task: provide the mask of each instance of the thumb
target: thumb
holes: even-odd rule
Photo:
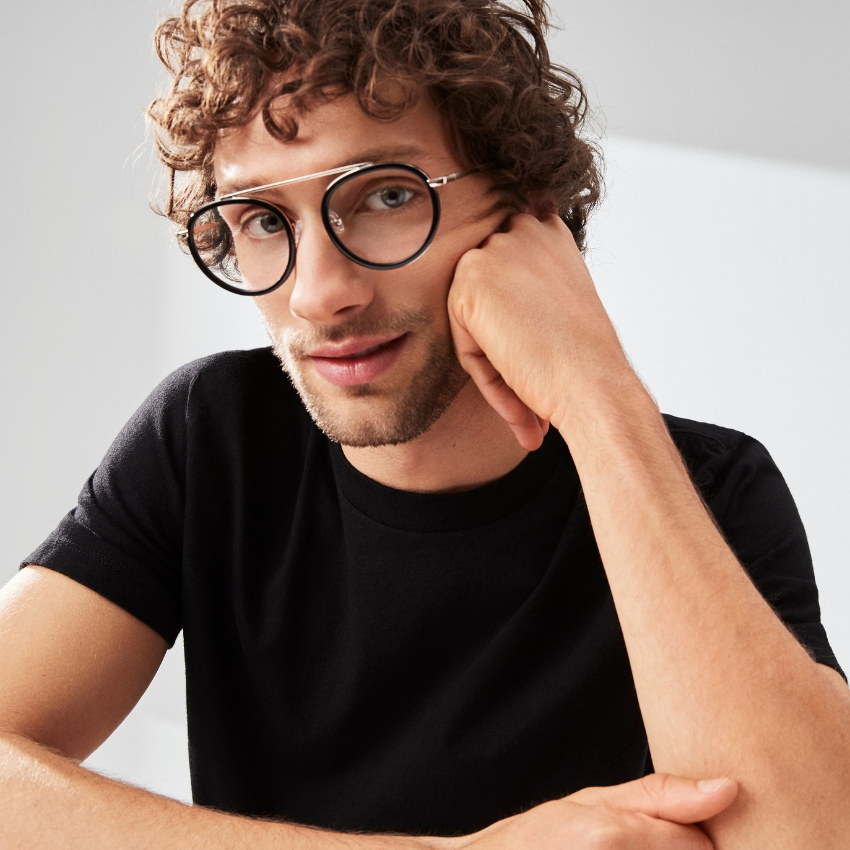
[[[732,803],[738,792],[738,783],[728,778],[701,780],[686,779],[668,774],[655,773],[634,781],[615,786],[586,788],[566,798],[572,802],[588,805],[604,804],[616,808],[682,824],[696,823],[709,819],[725,809]]]

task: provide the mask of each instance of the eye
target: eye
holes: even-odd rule
[[[365,200],[365,207],[370,210],[376,211],[395,210],[400,208],[410,201],[415,195],[415,192],[411,189],[401,185],[388,185],[370,193]]]
[[[286,224],[282,214],[265,209],[256,210],[253,214],[246,214],[240,221],[240,228],[250,236],[258,239],[278,234],[285,230]]]

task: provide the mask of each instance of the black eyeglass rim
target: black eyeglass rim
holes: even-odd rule
[[[289,221],[279,208],[264,200],[244,197],[213,201],[201,207],[193,213],[189,220],[187,228],[187,243],[191,254],[197,265],[206,276],[220,287],[235,294],[252,297],[267,294],[280,287],[290,275],[294,267],[296,253],[294,235]],[[218,277],[205,263],[195,245],[193,230],[195,224],[204,213],[210,209],[232,204],[244,204],[247,202],[265,208],[282,217],[288,241],[289,251],[289,259],[284,273],[273,285],[262,290],[250,290],[242,289],[227,283]]]
[[[334,179],[328,186],[323,196],[321,205],[322,219],[326,232],[337,249],[346,257],[361,266],[373,270],[392,270],[409,264],[418,258],[429,246],[433,240],[440,221],[441,209],[438,194],[430,184],[428,174],[415,166],[404,163],[388,162],[390,163],[377,163],[359,168]],[[393,263],[374,263],[361,258],[352,252],[342,243],[330,224],[329,207],[331,195],[337,188],[348,181],[373,171],[388,169],[409,171],[420,178],[428,190],[431,198],[433,214],[431,227],[422,246],[412,255],[404,260]]]
[[[434,187],[430,185],[428,175],[418,167],[405,163],[388,162],[373,164],[352,170],[333,180],[327,187],[323,195],[321,206],[322,221],[328,235],[335,247],[347,258],[363,267],[375,270],[391,270],[408,265],[424,253],[435,237],[441,217],[441,207],[439,197]],[[296,246],[292,227],[287,217],[278,207],[267,201],[246,196],[211,201],[198,209],[190,216],[187,226],[187,244],[191,255],[202,272],[219,287],[238,295],[255,297],[271,293],[282,285],[292,273],[296,259]],[[330,224],[329,211],[330,196],[338,186],[365,173],[392,168],[410,172],[420,178],[428,190],[432,203],[433,214],[431,227],[422,246],[411,256],[399,262],[382,264],[367,261],[351,252],[340,240]],[[273,285],[262,290],[245,290],[227,283],[218,277],[205,263],[195,245],[193,229],[196,223],[204,213],[211,209],[230,204],[243,204],[247,202],[263,207],[282,216],[289,246],[289,259],[284,273]]]

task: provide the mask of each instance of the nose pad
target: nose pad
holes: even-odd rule
[[[293,237],[296,248],[300,240],[301,235],[303,228],[303,223],[301,219],[295,221],[293,228]]]
[[[337,212],[332,209],[328,209],[328,219],[335,233],[341,233],[345,230],[344,222]]]

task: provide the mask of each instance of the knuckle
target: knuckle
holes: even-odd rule
[[[603,790],[603,789],[597,786],[588,786],[577,791],[570,795],[567,799],[574,802],[581,803],[590,803],[598,801]]]
[[[594,828],[589,829],[587,833],[587,850],[619,850],[628,846],[631,838],[621,824],[608,821],[599,824]]]
[[[617,850],[634,846],[634,840],[642,836],[643,821],[637,817],[600,803],[586,807],[581,818],[580,830],[582,850]]]
[[[464,253],[459,259],[456,265],[455,272],[456,278],[461,277],[466,280],[473,280],[481,274],[486,258],[484,252],[481,248],[472,248]]]

